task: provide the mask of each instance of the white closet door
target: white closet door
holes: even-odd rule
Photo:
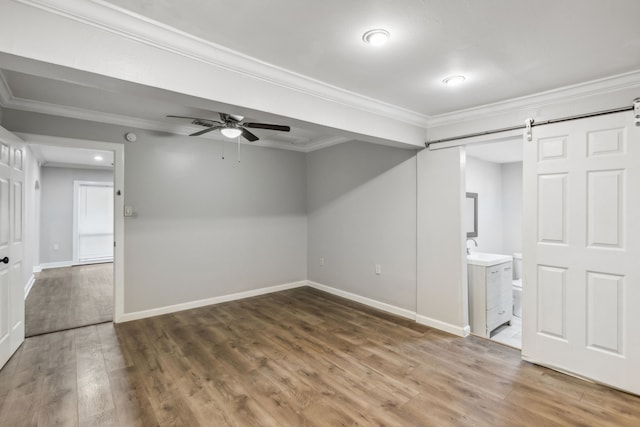
[[[111,261],[113,257],[113,188],[111,184],[86,183],[76,183],[77,253],[77,262]]]
[[[0,368],[4,365],[24,340],[24,299],[23,266],[24,206],[24,154],[21,142],[14,136],[0,127]]]
[[[533,142],[524,141],[524,213],[523,358],[540,364],[574,373],[640,395],[640,127],[634,126],[632,113],[620,113],[533,128]]]

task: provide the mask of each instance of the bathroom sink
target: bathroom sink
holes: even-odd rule
[[[483,253],[477,252],[473,252],[467,256],[468,265],[469,264],[480,266],[491,266],[507,262],[512,261],[512,256],[500,254]]]

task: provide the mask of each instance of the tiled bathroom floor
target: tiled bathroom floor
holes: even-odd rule
[[[522,319],[514,316],[512,318],[511,326],[507,325],[503,325],[495,330],[491,339],[492,340],[520,349],[521,349],[522,345]]]

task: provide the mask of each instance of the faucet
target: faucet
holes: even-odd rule
[[[473,238],[467,238],[467,244],[468,242],[470,240],[474,243],[476,248],[478,247],[478,245],[477,241]],[[467,250],[467,255],[470,255],[470,249],[467,245],[466,252]]]

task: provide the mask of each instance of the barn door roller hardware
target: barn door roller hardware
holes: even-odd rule
[[[532,141],[532,135],[531,128],[538,126],[562,122],[579,119],[604,115],[628,111],[633,111],[636,126],[640,126],[640,98],[636,98],[633,102],[632,106],[623,107],[600,111],[578,115],[540,121],[535,121],[531,118],[526,119],[524,125],[503,128],[468,134],[437,140],[424,142],[427,148],[432,144],[448,142],[460,140],[467,138],[476,137],[521,129],[526,130],[527,140]]]

